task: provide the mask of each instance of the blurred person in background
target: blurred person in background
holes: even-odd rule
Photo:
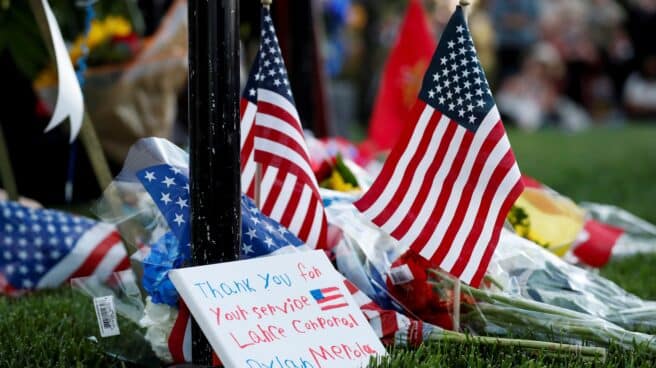
[[[627,112],[630,117],[636,119],[656,119],[656,53],[652,53],[644,57],[639,69],[629,76],[626,82],[624,89],[624,105]]]
[[[654,30],[656,30],[656,0],[630,0],[628,6],[628,11],[627,28],[628,32],[636,51],[637,60],[642,60],[645,55],[653,53],[656,49],[656,43],[653,38]]]
[[[578,104],[584,104],[584,81],[592,78],[589,74],[591,68],[600,62],[600,56],[593,41],[586,21],[589,4],[581,1],[554,1],[549,4],[549,9],[542,20],[544,39],[557,49],[566,67],[566,74],[564,82],[564,89],[567,95]]]
[[[534,131],[546,124],[560,127],[570,131],[576,131],[585,128],[589,120],[588,116],[582,108],[560,93],[558,81],[562,79],[564,72],[564,66],[557,51],[547,43],[541,43],[536,46],[524,60],[518,73],[505,79],[496,95],[500,112],[509,122],[513,122],[523,130]]]
[[[519,71],[522,61],[524,52],[537,42],[539,37],[539,29],[537,25],[540,18],[540,2],[533,0],[491,0],[489,7],[490,16],[496,33],[497,45],[496,53],[497,57],[498,71],[496,81],[499,84],[503,83],[503,79]]]
[[[581,81],[582,87],[582,96],[583,104],[590,113],[595,121],[617,122],[623,120],[623,114],[621,110],[623,84],[631,71],[633,60],[635,55],[632,43],[627,33],[624,29],[624,23],[627,18],[627,13],[616,0],[590,0],[586,11],[588,32],[593,43],[598,51],[599,57],[589,68],[587,78]]]

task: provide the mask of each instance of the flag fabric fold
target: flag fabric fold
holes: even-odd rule
[[[423,80],[423,84],[409,121],[371,188],[355,205],[367,218],[397,239],[402,245],[423,258],[433,267],[439,267],[475,287],[480,283],[497,243],[506,214],[523,189],[520,172],[470,35],[462,9],[459,5],[444,30],[442,37]]]
[[[105,281],[113,272],[130,268],[129,259],[116,228],[112,225],[54,210],[29,208],[13,201],[0,201],[0,294],[18,295],[25,291],[57,287],[73,277],[85,277],[94,275]]]

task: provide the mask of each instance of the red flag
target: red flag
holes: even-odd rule
[[[585,224],[584,228],[578,240],[573,246],[573,253],[581,262],[594,267],[602,267],[609,261],[612,254],[612,250],[620,237],[624,234],[624,230],[618,227],[593,220],[588,220]]]
[[[370,123],[369,138],[379,150],[391,149],[399,136],[406,122],[420,89],[422,80],[436,46],[436,42],[427,22],[425,13],[419,0],[411,0],[398,37],[385,66],[381,83]]]
[[[365,216],[413,252],[427,260],[432,267],[439,267],[475,287],[480,283],[498,241],[503,222],[511,206],[523,190],[521,175],[467,27],[462,7],[458,6],[446,27],[427,72],[416,104],[405,128],[377,178],[368,192],[354,204]]]
[[[581,262],[589,266],[596,267],[602,267],[609,261],[612,255],[613,248],[617,243],[619,239],[626,232],[622,228],[595,220],[590,219],[586,220],[583,228],[578,236],[578,238],[572,245],[572,254]],[[552,190],[534,178],[522,174],[522,182],[526,188],[533,188],[547,190]]]

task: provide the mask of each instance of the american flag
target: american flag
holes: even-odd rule
[[[190,211],[189,206],[189,179],[185,171],[168,164],[161,164],[148,167],[137,172],[137,176],[167,222],[168,226],[181,244],[190,244],[189,226]],[[298,247],[304,244],[286,228],[276,221],[262,214],[249,197],[242,195],[241,202],[242,224],[242,235],[241,258],[246,259],[268,254],[289,246]]]
[[[0,294],[16,295],[24,291],[57,287],[71,278],[95,275],[103,280],[107,279],[113,272],[130,268],[129,260],[119,234],[113,225],[103,223],[53,210],[29,208],[15,202],[0,201]]]
[[[302,247],[304,243],[278,222],[266,216],[260,212],[251,199],[244,195],[242,197],[242,235],[241,258],[245,259],[257,257],[281,251],[289,247]]]
[[[348,304],[345,299],[343,295],[338,287],[329,287],[327,288],[310,290],[311,295],[317,303],[321,310],[324,311],[340,308],[348,306]]]
[[[372,187],[355,205],[369,219],[435,267],[439,267],[468,283],[477,286],[482,278],[498,241],[506,214],[523,189],[520,173],[485,76],[477,56],[462,9],[459,5],[446,27],[423,81],[422,88],[412,114],[412,123],[407,126]]]
[[[262,28],[260,48],[243,94],[241,123],[242,145],[241,155],[242,163],[242,185],[247,194],[254,196],[255,163],[261,164],[260,205],[263,213],[282,224],[312,248],[325,248],[326,243],[327,223],[318,189],[318,184],[311,168],[309,155],[284,64],[268,7],[262,9]]]
[[[190,231],[189,222],[190,218],[189,201],[189,180],[187,174],[177,167],[167,164],[163,164],[148,167],[137,172],[137,177],[152,199],[165,219],[170,229],[179,241],[181,245],[190,245]]]

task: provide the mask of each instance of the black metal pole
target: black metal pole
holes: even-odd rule
[[[234,260],[238,259],[241,241],[240,172],[239,156],[240,142],[239,117],[239,0],[190,0],[188,4],[189,14],[189,119],[190,141],[191,222],[192,261],[194,265],[200,265]],[[194,364],[212,365],[211,348],[195,321],[192,326],[192,351]]]

